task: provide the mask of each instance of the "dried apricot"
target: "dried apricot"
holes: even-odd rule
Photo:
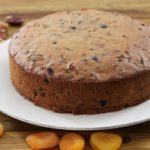
[[[122,138],[119,135],[110,133],[100,132],[96,132],[98,133],[93,133],[90,138],[90,142],[91,146],[94,150],[118,150],[121,146],[122,142]]]
[[[33,149],[45,149],[52,148],[58,145],[59,143],[59,139],[57,135],[55,133],[51,132],[42,132],[40,133],[32,134],[27,137],[26,140],[26,141],[30,148],[31,147]]]
[[[0,126],[0,137],[4,132],[4,127],[1,123]]]
[[[73,133],[69,133],[65,135],[64,135],[60,141],[59,146],[60,146],[60,150],[83,150],[85,143],[84,138],[83,140],[83,136],[82,138],[79,134]]]

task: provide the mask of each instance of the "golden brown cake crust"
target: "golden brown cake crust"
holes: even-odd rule
[[[14,35],[9,48],[10,53],[14,58],[16,62],[26,70],[40,75],[46,75],[52,78],[60,78],[66,80],[70,80],[74,81],[79,80],[97,82],[115,79],[122,78],[135,73],[150,69],[150,29],[144,24],[127,16],[121,15],[117,13],[112,13],[94,10],[87,10],[83,11],[79,10],[80,11],[67,12],[63,12],[49,15],[41,19],[33,21],[21,29],[18,33]]]
[[[11,75],[12,83],[23,96],[31,100],[36,104],[45,108],[58,112],[81,113],[81,114],[88,113],[88,114],[106,112],[118,110],[130,106],[135,105],[149,98],[150,92],[150,38],[150,28],[146,25],[137,20],[131,18],[120,14],[94,10],[77,10],[79,11],[66,12],[62,12],[50,15],[38,20],[33,21],[25,26],[17,33],[12,38],[9,48]]]

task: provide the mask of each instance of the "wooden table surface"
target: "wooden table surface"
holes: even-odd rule
[[[17,14],[23,17],[26,22],[53,12],[65,10],[71,10],[83,8],[92,8],[108,10],[112,11],[116,11],[138,18],[146,23],[150,24],[150,0],[0,0],[0,20],[4,20],[7,15],[13,14]],[[56,132],[61,136],[69,131],[63,131],[43,128],[24,123],[11,118],[1,113],[0,114],[0,121],[4,126],[6,131],[4,135],[0,140],[0,150],[25,150],[29,149],[25,143],[25,139],[28,134],[38,131],[52,130]],[[129,135],[132,139],[130,143],[124,144],[121,150],[150,150],[150,122],[145,123],[129,127],[112,130],[107,132],[116,132],[122,135]],[[85,137],[87,145],[85,150],[91,150],[88,145],[89,141],[89,136],[91,132],[85,132],[79,132]],[[9,31],[9,37],[18,29],[10,26]]]

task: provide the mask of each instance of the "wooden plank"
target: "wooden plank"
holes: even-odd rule
[[[1,113],[0,114],[0,121],[5,127],[7,132],[8,131],[34,131],[49,130],[49,129],[44,128],[32,125],[16,120]],[[128,127],[120,128],[121,129],[110,130],[108,131],[115,132],[119,132],[123,134],[128,134],[132,132],[133,133],[147,133],[145,134],[149,133],[150,135],[150,120],[149,122],[143,123],[141,124]],[[63,131],[59,130],[62,134],[67,131]],[[86,134],[90,134],[92,132],[85,132]],[[56,131],[55,129],[54,131]]]
[[[24,149],[24,150],[28,149],[27,144],[26,146],[25,140],[26,136],[30,133],[26,132],[6,132],[3,136],[2,138],[1,136],[0,143],[0,150],[19,150]]]
[[[0,121],[4,126],[6,130],[6,132],[2,138],[0,140],[0,150],[9,150],[7,149],[14,150],[26,150],[28,149],[26,143],[25,144],[25,139],[27,135],[35,132],[44,131],[53,131],[57,133],[60,137],[66,133],[68,133],[68,131],[58,130],[48,129],[32,125],[18,121],[5,115],[1,113],[0,114]],[[150,122],[146,122],[148,123],[141,124],[134,126],[119,129],[111,130],[107,131],[117,133],[123,136],[124,135],[129,135],[132,139],[131,143],[124,145],[123,144],[122,150],[146,150],[150,149]],[[88,143],[90,134],[94,132],[95,131],[79,131],[80,134],[85,137],[87,144],[87,148],[86,146],[85,150],[91,150]],[[69,131],[72,132],[76,132],[74,131]]]
[[[141,12],[145,11],[150,12],[150,1],[148,0],[10,0],[12,1],[6,0],[1,0],[0,3],[0,12],[1,14],[4,13],[25,12],[40,12],[51,11],[70,10],[84,8],[95,8],[109,10],[122,10],[127,11],[132,10]]]

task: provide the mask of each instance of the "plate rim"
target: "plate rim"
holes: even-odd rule
[[[26,123],[37,126],[41,127],[54,129],[65,130],[80,131],[88,131],[101,130],[105,130],[114,129],[126,127],[139,124],[142,123],[150,121],[150,118],[146,119],[145,119],[131,123],[128,123],[120,125],[115,125],[107,127],[97,127],[89,128],[85,127],[87,128],[82,128],[76,127],[78,128],[72,127],[63,127],[50,125],[46,125],[41,123],[37,123],[33,121],[30,121],[26,119],[24,119],[15,115],[11,115],[10,113],[3,111],[0,109],[0,113],[1,112],[6,115],[13,118],[25,123]]]

